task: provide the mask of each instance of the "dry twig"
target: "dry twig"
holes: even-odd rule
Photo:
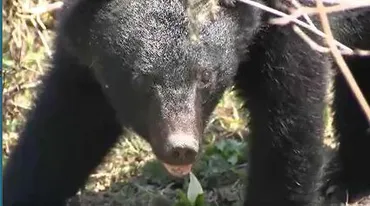
[[[297,25],[293,25],[293,30],[306,42],[310,45],[310,47],[320,52],[326,53],[330,51],[333,55],[333,56],[351,89],[356,97],[370,124],[370,109],[362,93],[344,60],[341,54],[352,55],[366,55],[370,54],[370,51],[357,50],[353,50],[339,42],[335,40],[331,31],[327,13],[330,12],[342,11],[348,9],[353,9],[363,7],[370,6],[370,0],[356,0],[352,1],[348,0],[342,0],[339,5],[329,7],[325,7],[322,0],[317,0],[317,8],[310,8],[304,7],[304,9],[294,0],[292,2],[297,8],[295,13],[294,9],[291,15],[285,13],[271,8],[252,0],[238,0],[244,3],[251,5],[271,13],[283,17],[281,18],[276,18],[271,20],[270,23],[283,25],[292,22]],[[318,44],[308,37],[298,26],[303,27],[326,39],[328,44],[329,48],[324,47]],[[317,29],[307,15],[318,13],[323,26],[324,32]],[[310,23],[308,24],[296,19],[304,14],[305,19]],[[304,10],[308,11],[305,13],[301,12]],[[337,48],[342,48],[342,52]]]
[[[260,3],[256,2],[252,0],[239,0],[239,1],[256,7],[273,14],[283,17],[290,18],[290,15],[289,15],[285,13],[269,7]],[[298,25],[311,31],[317,35],[322,36],[320,37],[325,37],[325,33],[324,33],[316,28],[317,27],[313,27],[310,25],[297,19],[293,19],[290,21]],[[347,53],[349,53],[354,54],[353,50],[350,48],[335,40],[335,44]]]
[[[345,1],[341,0],[343,1],[340,1],[340,4],[332,6],[324,7],[324,11],[327,13],[341,12],[342,11],[349,10],[366,7],[370,6],[370,0],[350,1],[352,2]],[[276,24],[286,24],[293,20],[298,18],[303,15],[304,16],[316,14],[318,13],[317,8],[298,6],[300,7],[296,9],[288,16],[290,17],[284,17],[276,18],[271,21],[271,23]]]
[[[369,123],[370,123],[370,110],[369,106],[366,101],[366,100],[357,84],[348,67],[344,59],[341,55],[338,49],[335,45],[333,36],[332,32],[330,28],[330,24],[327,16],[325,8],[323,4],[322,0],[316,0],[317,4],[317,10],[319,11],[319,15],[326,37],[327,43],[337,63],[347,82],[358,100],[361,107],[366,116]]]
[[[362,93],[343,58],[341,54],[350,55],[370,55],[370,51],[359,50],[357,49],[353,50],[334,39],[330,26],[327,13],[342,11],[370,6],[370,0],[341,0],[339,5],[325,7],[322,0],[317,0],[317,8],[301,7],[299,3],[294,0],[292,0],[293,5],[297,7],[294,11],[293,8],[291,16],[285,13],[271,8],[252,0],[239,0],[239,1],[261,9],[281,17],[270,20],[270,23],[284,25],[290,22],[297,24],[293,26],[293,30],[306,42],[310,45],[310,47],[320,52],[326,53],[331,52],[337,64],[358,101],[370,124],[370,109]],[[306,35],[298,26],[303,27],[326,39],[329,48],[319,45]],[[317,29],[313,24],[308,15],[317,14],[318,12],[324,32]],[[306,20],[309,24],[303,22],[297,19],[297,18],[303,15]],[[341,52],[338,47],[342,49]]]

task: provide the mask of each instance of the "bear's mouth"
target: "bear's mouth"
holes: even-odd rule
[[[189,174],[190,173],[192,168],[192,164],[184,165],[170,165],[163,162],[162,162],[167,171],[172,175],[176,177],[184,177],[184,176]]]

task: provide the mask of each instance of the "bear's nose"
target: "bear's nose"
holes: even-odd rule
[[[199,147],[198,141],[197,138],[192,135],[180,134],[176,134],[178,135],[171,135],[168,140],[167,148],[167,152],[166,156],[168,163],[175,165],[185,165],[190,164],[194,162],[198,153]]]
[[[176,147],[172,149],[171,154],[172,158],[176,159],[180,159],[177,161],[186,162],[190,162],[194,161],[197,154],[197,152],[194,148],[186,147]]]

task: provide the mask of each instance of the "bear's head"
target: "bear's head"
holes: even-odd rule
[[[162,161],[171,174],[180,176],[189,172],[198,155],[203,131],[209,117],[226,88],[232,85],[238,66],[246,48],[246,43],[257,26],[256,22],[252,19],[254,10],[251,9],[251,19],[243,24],[243,31],[250,31],[241,35],[241,21],[238,17],[238,9],[221,9],[214,20],[206,19],[199,27],[199,41],[192,41],[188,29],[189,23],[185,8],[182,1],[172,0],[132,0],[84,1],[79,4],[67,5],[68,19],[62,19],[61,24],[70,29],[61,32],[65,37],[65,44],[68,49],[80,58],[82,63],[91,67],[103,89],[117,113],[117,117],[123,126],[130,127],[149,142],[157,158]]]

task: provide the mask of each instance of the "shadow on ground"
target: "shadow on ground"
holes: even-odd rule
[[[186,194],[188,183],[188,178],[180,179],[170,177],[160,163],[156,160],[149,160],[138,172],[137,170],[128,172],[139,173],[139,175],[125,180],[127,173],[122,173],[116,181],[106,186],[101,186],[100,190],[96,189],[100,179],[94,176],[88,181],[95,182],[93,189],[86,189],[81,192],[70,200],[68,206],[149,206],[172,206],[178,196],[177,192],[180,190]],[[215,205],[240,205],[242,198],[243,185],[240,180],[241,176],[236,174],[235,171],[226,171],[216,174],[205,176],[206,172],[200,168],[202,166],[196,165],[194,171],[202,185],[203,189],[206,193],[206,199],[208,204]],[[244,171],[245,167],[241,166],[238,170]]]
[[[71,198],[68,206],[173,206],[176,199],[178,199],[178,190],[186,193],[188,186],[188,178],[180,179],[169,176],[159,161],[156,160],[152,154],[150,148],[142,144],[140,140],[134,138],[121,144],[110,153],[105,161],[90,178],[84,190],[80,191],[75,197]],[[244,189],[244,181],[246,177],[246,155],[238,152],[242,151],[245,146],[242,141],[237,141],[234,139],[214,142],[205,147],[200,159],[194,167],[193,171],[203,187],[207,204],[211,206],[216,205],[235,206],[242,205]],[[370,196],[359,201],[359,202],[351,204],[347,204],[347,206],[370,206]],[[330,151],[333,147],[325,147]],[[139,144],[142,150],[137,150]],[[328,206],[335,204],[327,203]]]

